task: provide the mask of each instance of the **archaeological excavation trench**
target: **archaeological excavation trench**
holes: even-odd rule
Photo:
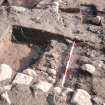
[[[96,0],[94,2],[90,0],[83,1],[85,0],[64,0],[60,1],[52,0],[2,0],[0,3],[0,58],[0,105],[105,105],[105,50],[105,13],[104,0],[100,1]],[[65,79],[63,86],[62,83],[64,76]],[[73,43],[75,44],[73,49]]]
[[[73,41],[65,38],[61,36],[52,34],[47,32],[44,32],[40,30],[30,29],[32,28],[27,28],[19,26],[13,26],[12,34],[7,37],[3,38],[3,40],[0,45],[1,50],[0,51],[1,55],[0,56],[0,61],[1,65],[3,63],[7,64],[11,66],[15,72],[23,72],[24,69],[30,68],[36,71],[37,75],[35,78],[37,80],[42,80],[46,81],[46,79],[49,83],[53,83],[53,87],[60,86],[61,86],[62,77],[63,77],[70,51]],[[100,52],[99,50],[95,49],[89,45],[84,42],[78,40],[74,40],[76,43],[75,49],[73,54],[71,67],[69,72],[68,73],[65,83],[65,87],[74,89],[75,90],[79,88],[85,89],[90,94],[93,96],[97,94],[104,96],[103,94],[100,94],[100,90],[97,90],[97,82],[98,81],[94,80],[97,76],[98,78],[102,77],[105,77],[105,74],[103,70],[98,67],[100,66],[96,65],[100,63],[99,60],[100,60],[104,61],[102,51]],[[12,96],[12,101],[17,105],[18,100],[17,102],[15,99],[17,97],[18,99],[22,91],[25,95],[24,91],[26,91],[26,96],[30,94],[31,93],[28,93],[29,90],[23,86],[23,90],[16,90],[22,88],[22,87],[13,87],[13,88],[11,93],[9,93],[11,98]],[[46,97],[47,100],[49,104],[49,105],[52,104],[48,101],[55,100],[53,104],[61,104],[62,102],[62,98],[57,95],[55,96],[51,91],[48,96],[48,97],[43,94],[39,92],[39,94],[37,94],[42,96],[40,97]],[[97,71],[99,69],[99,71],[94,74],[94,79],[93,78],[92,74],[86,71],[81,70],[81,66],[86,63],[88,64],[88,63],[93,65],[97,67]],[[50,69],[52,69],[56,70],[57,74],[55,76],[51,73]],[[67,100],[65,101],[69,104],[71,97],[68,96]],[[20,105],[24,104],[29,105],[24,102],[20,102]],[[34,103],[34,99],[28,100]],[[13,98],[16,92],[16,94],[18,94],[15,98]],[[53,95],[57,98],[57,99],[53,99]],[[26,97],[22,96],[20,96],[24,99]],[[37,101],[37,96],[36,99]]]

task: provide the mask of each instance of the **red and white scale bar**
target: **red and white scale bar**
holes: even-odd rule
[[[69,70],[70,70],[71,62],[72,55],[75,47],[75,42],[73,42],[69,55],[69,58],[67,62],[66,69],[63,77],[62,84],[62,88],[64,86],[65,80]]]

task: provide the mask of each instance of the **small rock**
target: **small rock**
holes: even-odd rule
[[[36,72],[34,70],[30,69],[25,69],[23,72],[23,73],[33,77],[33,78],[37,76]]]
[[[10,100],[7,92],[6,92],[2,94],[1,97],[6,100],[9,105],[11,104],[11,100]]]
[[[81,64],[86,63],[90,63],[90,59],[89,58],[85,56],[81,56],[80,60],[79,60]]]
[[[66,97],[69,93],[75,91],[73,89],[69,88],[63,88],[62,91],[62,96]]]
[[[55,83],[56,80],[50,76],[49,76],[47,80],[49,81],[47,82],[54,83]]]
[[[56,73],[57,73],[55,69],[49,69],[48,68],[47,73],[51,75],[56,75]]]
[[[99,97],[95,97],[92,99],[94,102],[95,103],[98,105],[102,105],[104,101],[103,100],[103,99]]]
[[[19,6],[21,7],[17,6],[12,6],[10,7],[18,12],[25,12],[26,10],[26,8]]]
[[[88,93],[88,92],[82,89],[77,89],[73,96],[72,101],[71,99],[71,103],[77,104],[80,105],[92,105],[91,98],[91,97]]]
[[[92,74],[94,74],[95,70],[95,67],[93,65],[89,64],[84,64],[84,66],[83,64],[81,68],[83,68],[81,69],[88,72]]]
[[[47,82],[48,81],[38,81],[32,85],[32,89],[34,90],[38,90],[37,89],[44,91],[42,92],[48,92],[52,86],[52,84]]]
[[[100,25],[101,23],[100,18],[102,17],[98,16],[95,16],[97,17],[83,15],[82,18],[82,22],[85,24],[89,24],[87,23],[95,25]]]
[[[61,87],[55,87],[54,90],[54,92],[60,95],[62,92],[62,91]]]
[[[98,62],[98,66],[101,67],[103,67],[104,63],[102,60]]]
[[[9,65],[5,64],[1,64],[0,67],[0,81],[7,80],[5,79],[10,79],[12,76],[12,69]]]
[[[21,84],[28,85],[32,82],[33,78],[33,77],[26,75],[27,74],[18,73],[13,81],[13,84]]]
[[[54,1],[52,4],[53,11],[54,10],[57,14],[59,11],[59,1]]]
[[[55,87],[54,90],[54,92],[65,97],[69,94],[67,93],[73,92],[73,89],[69,88],[67,88]]]

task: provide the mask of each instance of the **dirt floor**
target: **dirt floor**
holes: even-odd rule
[[[33,62],[34,58],[35,55],[36,59],[35,57],[36,60],[38,56],[39,56],[36,50],[37,50],[37,46],[36,49],[34,45],[34,47],[31,47],[26,44],[22,43],[18,43],[14,42],[14,43],[10,41],[7,40],[0,44],[0,61],[1,65],[3,63],[8,64],[12,67],[14,71],[21,70],[26,68]],[[5,53],[5,57],[4,55]]]

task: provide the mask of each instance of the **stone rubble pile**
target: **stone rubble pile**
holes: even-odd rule
[[[100,105],[104,103],[104,101],[99,97],[93,97],[93,95],[90,95],[88,91],[86,89],[77,87],[76,89],[73,87],[71,88],[67,86],[68,87],[60,87],[60,84],[56,85],[57,76],[58,74],[57,69],[59,69],[59,67],[63,67],[60,65],[61,59],[61,57],[65,50],[67,50],[67,46],[65,44],[59,43],[56,41],[52,41],[51,46],[52,47],[50,51],[49,49],[49,52],[45,52],[45,53],[38,63],[39,64],[35,67],[32,66],[32,67],[22,70],[22,72],[15,72],[16,75],[13,77],[14,72],[10,66],[6,64],[1,64],[0,67],[0,95],[9,105],[12,104],[12,101],[9,96],[9,92],[10,94],[13,87],[17,85],[21,86],[22,85],[28,86],[30,90],[34,94],[33,98],[39,91],[46,94],[53,93],[55,98],[56,96],[61,97],[65,100],[67,100],[69,96],[70,98],[69,102],[70,104],[83,105],[94,105],[95,102],[98,105]],[[96,71],[97,73],[96,65],[94,65],[90,62],[87,61],[91,59],[86,58],[88,57],[83,57],[83,55],[81,60],[80,58],[80,63],[82,64],[79,69],[81,70],[79,71],[77,70],[79,76],[81,77],[79,78],[83,78],[83,75],[86,79],[87,74],[84,74],[87,72],[92,75],[87,75],[90,76],[93,78],[93,82],[97,80],[95,78],[94,75]],[[10,81],[6,84],[4,86],[1,82],[5,81],[8,80]],[[97,84],[95,84],[93,83],[94,86],[93,87],[94,89],[98,89]],[[43,73],[46,74],[46,77],[44,77]],[[81,71],[83,74],[80,75]],[[81,80],[78,84],[83,81]],[[39,78],[42,76],[44,78]],[[60,73],[63,75],[63,72]],[[43,74],[38,74],[38,73],[42,73]],[[101,91],[103,91],[103,86],[102,89]],[[72,80],[68,81],[71,82]],[[59,79],[58,83],[60,81]],[[98,66],[101,67],[103,66]],[[63,66],[63,63],[62,64]]]
[[[39,80],[37,81],[33,79],[36,77],[37,76],[37,72],[36,74],[35,70],[30,69],[26,69],[21,73],[17,73],[11,85],[3,86],[0,87],[0,94],[2,98],[6,100],[9,105],[11,104],[11,100],[9,98],[8,91],[10,91],[12,87],[12,85],[18,84],[19,85],[23,84],[26,85],[31,86],[31,89],[33,89],[33,93],[34,92],[39,90],[46,93],[50,92],[50,90],[53,90],[54,93],[67,98],[70,93],[72,93],[73,94],[71,99],[70,103],[80,105],[93,105],[91,99],[92,101],[92,98],[87,91],[83,89],[79,89],[75,90],[67,87],[64,88],[60,87],[53,87],[53,82],[51,82],[43,80]],[[1,70],[0,75],[3,75],[0,78],[2,80],[11,79],[12,77],[12,72],[13,72],[11,68],[9,68],[11,67],[5,64],[1,64]],[[94,66],[93,66],[89,64],[84,64],[82,67],[82,69],[87,71],[88,72],[92,74],[96,71],[95,70]],[[102,101],[102,100],[96,97],[97,98],[93,98],[93,101],[97,103],[101,103]],[[54,69],[53,68],[50,72],[50,74],[56,75],[56,73]],[[35,81],[32,83],[33,80]],[[5,74],[9,73],[8,74],[8,75]],[[8,73],[7,71],[8,69]]]

